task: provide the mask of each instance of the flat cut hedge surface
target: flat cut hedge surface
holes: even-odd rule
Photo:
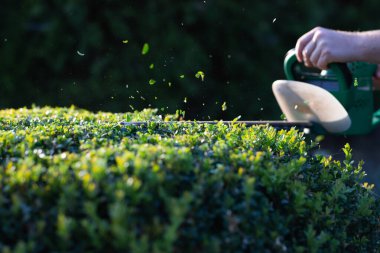
[[[161,117],[153,110],[122,114],[94,113],[74,108],[37,108],[0,111],[0,252],[246,252],[379,252],[379,201],[373,194],[369,185],[363,182],[364,172],[351,161],[350,145],[345,145],[346,160],[342,163],[329,157],[314,155],[312,151],[317,145],[294,129],[287,131],[265,126],[247,127],[241,124],[223,125],[188,124],[182,123],[169,125],[150,123],[141,126],[121,125],[120,121],[174,120],[178,115]]]

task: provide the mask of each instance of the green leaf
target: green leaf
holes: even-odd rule
[[[149,44],[147,43],[146,42],[143,46],[142,51],[142,55],[145,55],[149,52],[150,48]]]
[[[195,75],[195,77],[199,79],[200,77],[203,82],[205,77],[205,76],[204,72],[200,71],[198,71]]]
[[[239,116],[233,119],[232,122],[236,122],[236,121],[240,120],[241,116],[240,114]]]
[[[317,135],[319,136],[316,136],[315,140],[318,144],[319,143],[324,140],[325,136],[321,135]]]
[[[342,148],[343,153],[344,151],[345,156],[345,160],[348,162],[350,162],[352,157],[352,150],[349,144],[347,142],[344,147],[345,148]]]
[[[154,85],[156,82],[154,79],[150,79],[149,82],[150,85]]]
[[[227,109],[227,105],[225,101],[222,105],[222,111],[226,111]]]

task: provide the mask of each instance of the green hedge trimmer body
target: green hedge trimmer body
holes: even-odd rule
[[[375,108],[374,101],[373,80],[373,76],[376,70],[377,65],[364,62],[338,63],[329,64],[329,69],[322,71],[318,69],[305,67],[303,63],[298,62],[294,50],[290,50],[286,56],[284,62],[284,69],[287,80],[299,81],[315,85],[327,90],[341,103],[346,110],[351,120],[351,126],[345,131],[340,134],[353,135],[367,134],[380,124],[380,110]]]

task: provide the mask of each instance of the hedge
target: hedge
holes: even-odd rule
[[[342,149],[347,158],[342,163],[329,157],[313,154],[319,145],[295,129],[277,130],[270,126],[257,126],[247,127],[238,123],[209,125],[197,123],[181,123],[165,124],[156,122],[178,119],[179,115],[160,116],[156,110],[147,109],[139,112],[118,113],[92,112],[75,108],[34,108],[0,110],[0,252],[223,252],[379,252],[380,202],[372,193],[373,186],[363,183],[365,172],[351,161],[351,149],[348,144]],[[147,121],[140,126],[119,124],[131,121]]]

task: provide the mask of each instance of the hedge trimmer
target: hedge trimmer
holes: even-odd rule
[[[377,65],[364,62],[338,63],[329,64],[329,69],[321,71],[317,69],[305,67],[303,64],[298,62],[294,50],[290,50],[285,58],[284,64],[284,68],[287,79],[296,81],[276,81],[273,85],[273,90],[277,100],[281,108],[288,120],[307,120],[320,125],[324,128],[324,132],[351,135],[367,134],[380,124],[380,110],[374,106],[373,76],[377,69]]]
[[[295,52],[292,48],[287,54],[284,61],[284,68],[286,76],[288,80],[278,80],[274,82],[272,86],[273,92],[278,103],[287,120],[285,121],[168,121],[153,122],[159,124],[189,123],[208,124],[216,124],[220,123],[227,124],[240,123],[248,126],[255,125],[270,125],[276,128],[283,128],[287,129],[294,127],[307,130],[311,128],[313,132],[324,134],[328,133],[333,134],[338,134],[351,135],[368,133],[373,129],[380,124],[380,110],[374,111],[374,106],[372,77],[376,70],[376,65],[363,62],[343,63],[334,63],[329,65],[329,69],[321,71],[314,68],[308,68],[297,61]],[[122,122],[123,125],[140,125],[149,124],[149,122]]]

